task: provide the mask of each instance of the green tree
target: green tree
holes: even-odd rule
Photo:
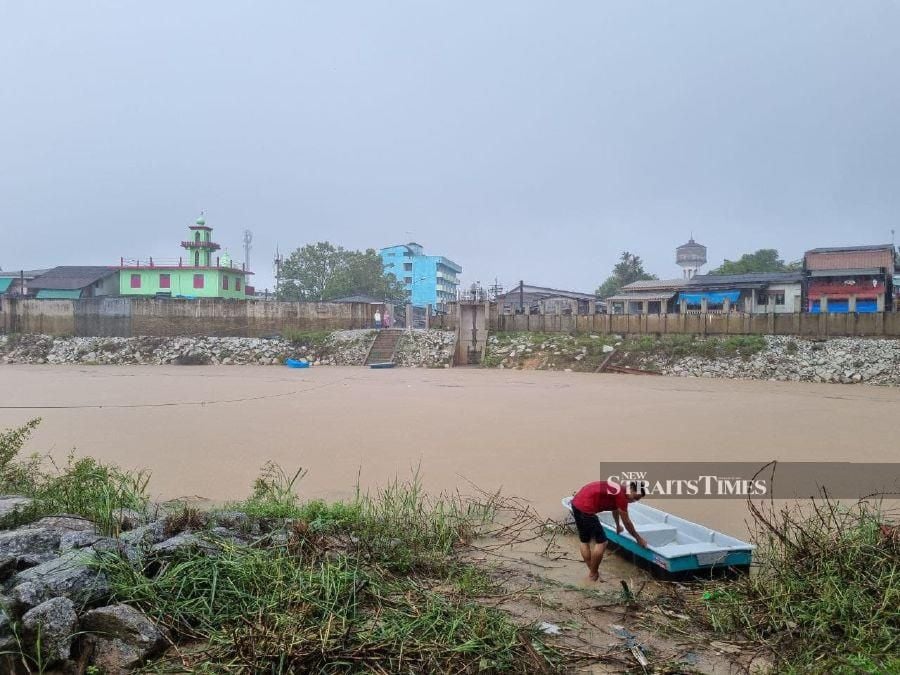
[[[752,253],[745,254],[735,261],[725,259],[721,266],[711,271],[710,274],[719,275],[793,271],[801,268],[799,262],[787,263],[779,257],[777,249],[760,249]]]
[[[614,266],[612,274],[596,290],[597,297],[606,298],[616,294],[624,286],[636,281],[657,279],[658,277],[645,271],[640,257],[627,251],[621,254],[619,262]]]
[[[350,295],[363,294],[379,298],[401,300],[406,292],[393,275],[384,274],[381,258],[373,249],[363,251],[350,251],[326,241],[306,245],[292,252],[284,262],[281,271],[279,299],[307,301],[327,301]]]

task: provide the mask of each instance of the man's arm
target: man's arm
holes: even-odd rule
[[[618,509],[614,509],[612,513],[615,522],[616,530],[617,534],[621,534],[623,528],[620,519],[620,513]]]
[[[613,516],[617,521],[620,518],[626,529],[641,547],[648,548],[648,545],[646,541],[636,530],[627,512],[628,511],[621,512],[617,509],[616,512],[617,516]]]

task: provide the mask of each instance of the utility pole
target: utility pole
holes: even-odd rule
[[[274,260],[275,284],[275,299],[280,300],[280,286],[281,268],[283,264],[283,257],[280,253],[278,248],[276,245],[276,252]]]

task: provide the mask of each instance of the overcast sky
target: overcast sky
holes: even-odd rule
[[[795,260],[807,247],[886,242],[900,225],[900,0],[511,1],[205,2],[0,1],[0,267],[12,269],[71,264],[115,264],[120,257],[178,257],[186,226],[203,210],[218,242],[240,261],[242,231],[251,228],[257,288],[272,286],[272,254],[323,239],[352,248],[378,247],[413,240],[464,265],[464,281],[526,282],[593,291],[625,248],[642,256],[650,272],[677,277],[673,249],[691,235],[708,246],[711,266],[756,248],[773,247]]]

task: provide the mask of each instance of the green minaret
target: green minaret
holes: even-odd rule
[[[189,226],[190,236],[188,240],[181,243],[181,246],[187,250],[188,254],[188,266],[199,267],[208,267],[212,266],[212,259],[211,254],[220,248],[219,244],[215,243],[211,240],[211,236],[212,228],[206,225],[206,222],[201,211],[200,217],[196,220],[195,224]]]

